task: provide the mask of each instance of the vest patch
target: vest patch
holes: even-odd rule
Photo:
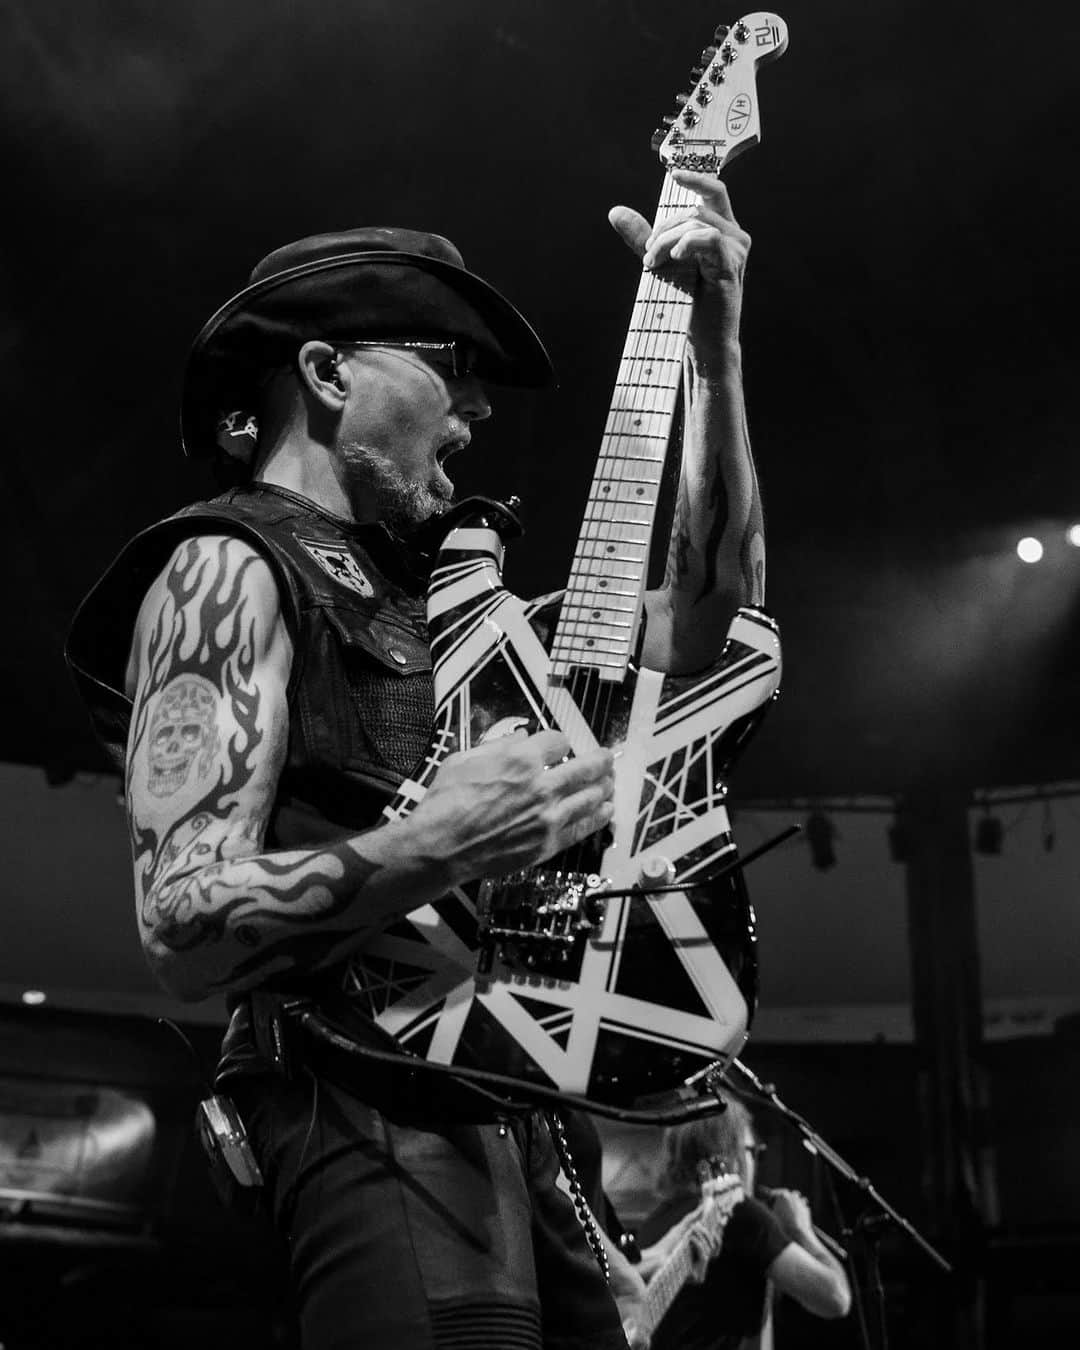
[[[375,593],[373,586],[360,567],[347,544],[305,539],[295,535],[297,542],[332,580],[366,598],[372,598]]]

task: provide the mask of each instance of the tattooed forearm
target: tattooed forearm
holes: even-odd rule
[[[192,875],[154,885],[146,897],[141,917],[162,963],[174,955],[217,945],[219,952],[201,952],[201,964],[209,987],[230,988],[288,970],[309,969],[335,958],[354,945],[366,926],[354,911],[365,900],[365,887],[381,866],[361,856],[351,844],[344,843],[316,852],[300,851],[214,861]]]
[[[715,597],[725,604],[764,602],[764,532],[758,487],[749,447],[749,434],[737,387],[698,384],[687,420],[687,436],[672,533],[665,583],[679,592],[684,606],[695,608]]]

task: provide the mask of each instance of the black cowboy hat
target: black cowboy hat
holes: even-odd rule
[[[180,430],[186,454],[196,457],[214,454],[216,427],[223,413],[244,409],[252,413],[258,380],[268,369],[291,362],[305,340],[359,338],[462,338],[477,352],[474,367],[480,378],[503,384],[538,388],[551,382],[554,373],[547,352],[522,314],[492,286],[467,270],[456,247],[440,235],[395,228],[367,227],[307,237],[273,251],[255,266],[247,286],[220,308],[203,327],[192,347],[184,376]]]

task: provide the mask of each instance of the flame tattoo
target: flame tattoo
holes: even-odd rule
[[[229,987],[292,968],[319,965],[357,930],[351,907],[379,865],[363,857],[350,842],[314,850],[273,853],[260,852],[276,779],[267,764],[279,765],[284,755],[284,730],[268,725],[256,673],[257,622],[245,585],[254,556],[238,560],[224,539],[213,546],[191,540],[179,550],[163,581],[163,598],[147,640],[129,740],[126,782],[141,931],[155,953],[190,955],[210,946],[220,949],[210,967],[203,962],[203,988]],[[149,732],[157,707],[195,679],[212,692],[218,726],[232,726],[230,735],[216,739],[210,765],[201,774],[198,765],[170,795],[206,784],[193,802],[140,812],[133,786],[152,770]]]

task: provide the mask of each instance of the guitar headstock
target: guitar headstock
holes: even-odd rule
[[[737,1190],[740,1194],[732,1200],[732,1207],[742,1196],[742,1180],[737,1174],[727,1168],[725,1160],[716,1154],[698,1162],[696,1166],[697,1177],[701,1190],[702,1199],[708,1209],[714,1203],[722,1198],[733,1196]]]
[[[714,1156],[697,1162],[696,1172],[701,1189],[702,1201],[697,1223],[689,1236],[691,1269],[689,1278],[699,1282],[704,1279],[709,1260],[719,1251],[725,1226],[734,1208],[744,1197],[742,1180],[736,1173],[726,1170],[723,1158]]]
[[[736,155],[761,139],[756,88],[756,67],[783,54],[788,44],[788,27],[778,15],[768,12],[756,12],[746,15],[730,26],[722,23],[714,32],[714,42],[702,51],[699,63],[691,72],[691,91],[678,96],[679,111],[664,117],[664,124],[654,134],[652,143],[666,167],[715,174]]]

